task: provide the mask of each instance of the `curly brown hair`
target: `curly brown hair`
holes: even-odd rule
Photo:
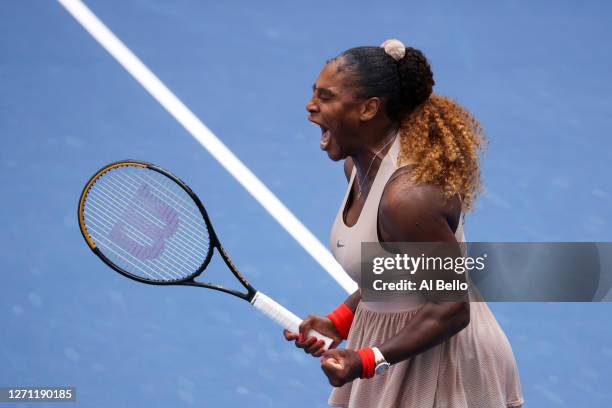
[[[487,143],[480,124],[467,110],[451,99],[437,94],[432,94],[425,102],[415,108],[400,121],[401,150],[398,159],[399,164],[410,162],[417,162],[412,174],[412,181],[416,183],[427,183],[436,185],[442,188],[444,195],[447,199],[458,193],[463,197],[463,211],[469,211],[482,189],[479,165],[479,155]]]

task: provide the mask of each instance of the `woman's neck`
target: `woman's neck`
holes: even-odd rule
[[[382,161],[390,149],[397,134],[397,128],[392,126],[379,133],[377,138],[373,137],[371,142],[366,142],[363,147],[356,154],[351,155],[356,171],[357,189],[358,195],[362,195],[368,191],[376,175]],[[385,136],[380,137],[381,133]]]

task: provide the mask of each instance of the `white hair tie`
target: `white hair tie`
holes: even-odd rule
[[[406,48],[404,44],[400,41],[396,39],[390,39],[383,42],[380,47],[384,48],[386,54],[392,57],[395,61],[399,61],[405,56]]]

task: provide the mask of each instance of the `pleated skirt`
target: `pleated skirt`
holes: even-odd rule
[[[369,379],[357,379],[338,388],[333,389],[328,402],[331,406],[357,408],[385,408],[396,407],[419,408],[502,408],[523,406],[523,398],[518,371],[510,344],[485,302],[475,302],[470,304],[470,323],[465,329],[441,344],[402,362],[393,365],[384,373]],[[420,309],[400,312],[383,312],[368,310],[361,302],[357,308],[345,348],[354,349],[378,345],[399,332]]]

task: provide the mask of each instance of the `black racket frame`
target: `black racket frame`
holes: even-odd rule
[[[102,168],[91,177],[82,192],[79,200],[78,213],[79,226],[83,237],[92,251],[107,265],[125,277],[143,283],[154,285],[179,285],[203,287],[219,291],[233,295],[250,302],[257,292],[242,275],[233,264],[218,238],[207,213],[201,201],[188,185],[175,175],[164,169],[151,163],[135,160],[122,160],[107,165]],[[167,177],[181,187],[191,198],[196,204],[204,220],[209,233],[210,240],[208,252],[203,262],[195,272],[189,276],[179,280],[166,282],[148,280],[132,274],[116,265],[99,250],[89,235],[84,222],[84,207],[89,190],[101,176],[114,168],[123,166],[132,166],[143,167],[157,172]],[[206,269],[212,258],[215,247],[229,269],[247,291],[246,293],[211,283],[199,282],[194,279]]]

